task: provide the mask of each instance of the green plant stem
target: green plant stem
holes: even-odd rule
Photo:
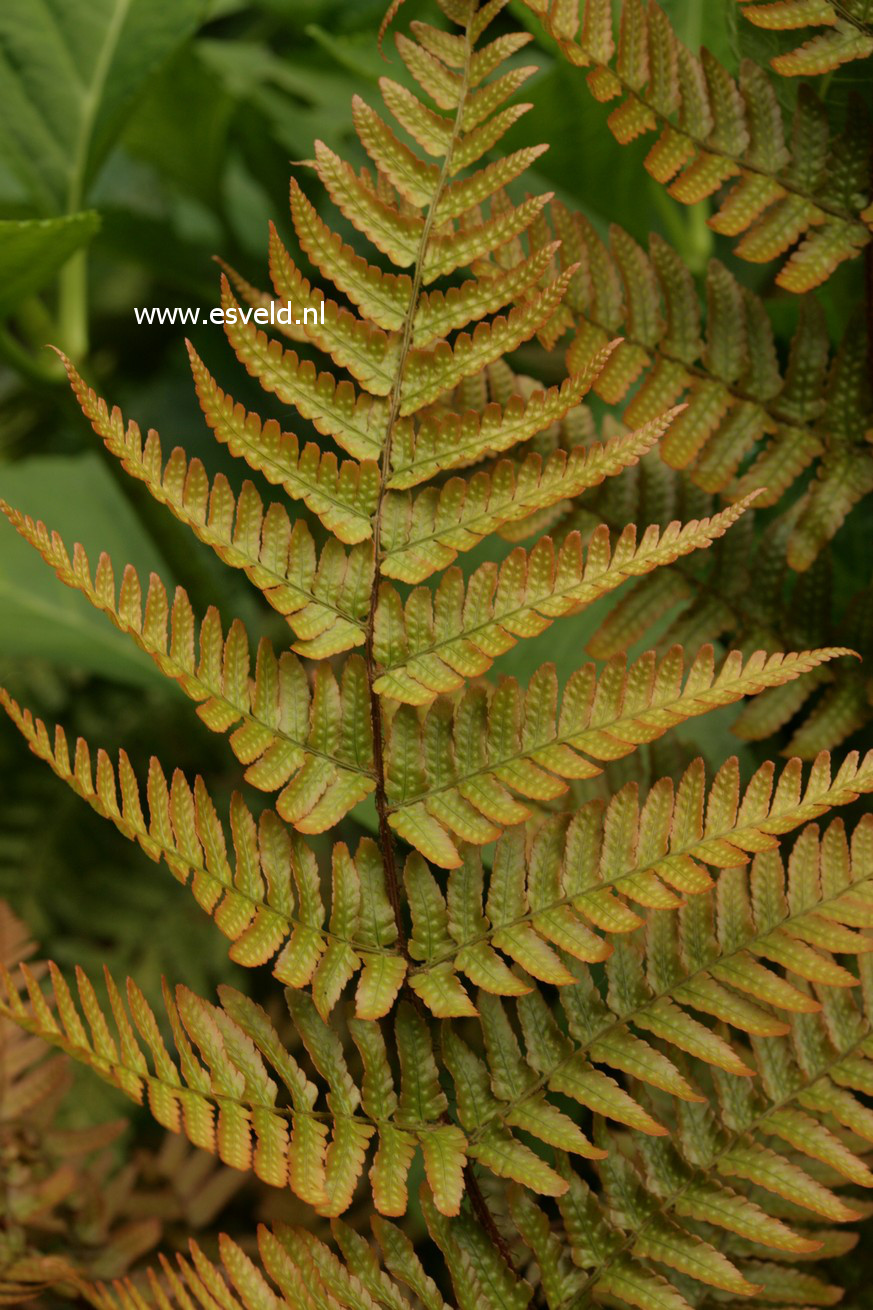
[[[73,254],[59,275],[59,286],[58,334],[65,353],[74,360],[81,361],[87,354],[89,341],[88,322],[87,271],[87,255],[84,249]]]
[[[0,357],[24,377],[38,385],[56,384],[64,378],[63,368],[59,372],[55,366],[59,362],[47,352],[44,358],[33,354],[18,342],[5,326],[0,323]]]

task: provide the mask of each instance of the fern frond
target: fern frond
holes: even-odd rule
[[[100,1122],[80,1126],[62,1125],[59,1113],[74,1084],[71,1062],[62,1054],[50,1054],[39,1040],[6,1019],[0,1019],[0,1148],[3,1160],[3,1187],[0,1196],[0,1305],[45,1304],[40,1298],[54,1287],[64,1287],[66,1295],[87,1296],[88,1280],[100,1269],[122,1272],[161,1239],[161,1222],[146,1209],[148,1198],[137,1188],[137,1166],[113,1169],[109,1159],[125,1126],[124,1121]],[[0,902],[0,969],[14,972],[37,951],[26,929],[4,902]],[[33,976],[42,976],[46,967],[40,962],[29,965]]]
[[[374,790],[372,735],[361,657],[351,656],[338,682],[328,664],[321,664],[311,689],[302,663],[287,651],[277,658],[266,638],[259,645],[254,677],[250,678],[250,649],[244,626],[237,620],[224,636],[218,611],[211,607],[198,627],[187,596],[180,587],[171,606],[164,586],[156,574],[151,577],[144,608],[142,590],[136,571],[129,565],[117,594],[111,562],[104,553],[93,578],[85,552],[77,545],[71,561],[58,535],[11,511],[12,521],[43,555],[64,582],[82,592],[169,675],[198,706],[197,714],[212,731],[229,734],[230,747],[246,767],[245,780],[264,791],[280,791],[277,811],[302,831],[321,832]]]
[[[869,57],[873,52],[873,22],[867,5],[861,0],[842,0],[837,6],[828,0],[781,0],[762,3],[740,0],[743,15],[758,27],[768,30],[785,31],[822,27],[827,30],[808,37],[797,49],[774,56],[770,61],[773,68],[783,75],[808,77],[827,73],[845,63]]]
[[[192,787],[178,769],[169,782],[157,759],[152,759],[148,773],[147,810],[142,807],[142,789],[126,754],[120,751],[117,769],[103,749],[97,751],[95,767],[87,743],[79,737],[72,756],[63,730],[56,727],[53,740],[45,724],[0,691],[0,702],[35,754],[96,811],[155,861],[163,859],[176,879],[189,886],[195,898],[231,942],[230,957],[241,966],[256,967],[271,961],[274,976],[288,987],[311,987],[317,1009],[326,1019],[347,982],[359,972],[355,1011],[360,1018],[375,1019],[389,1012],[406,973],[406,962],[395,946],[397,930],[386,887],[383,863],[374,842],[363,838],[353,858],[342,842],[333,849],[332,905],[326,909],[317,863],[311,850],[269,809],[256,821],[240,796],[234,795],[229,813],[234,863],[228,857],[227,831],[201,777]]]
[[[385,497],[383,534],[385,557],[381,566],[384,576],[416,584],[452,563],[459,553],[473,548],[482,538],[508,524],[526,520],[540,510],[572,498],[636,462],[663,435],[678,410],[663,415],[630,434],[612,438],[608,443],[576,447],[568,453],[558,450],[544,461],[535,451],[521,461],[501,460],[491,472],[483,471],[466,480],[456,476],[438,488],[427,488],[414,497],[398,494]]]
[[[524,694],[512,679],[505,679],[493,690],[467,689],[456,708],[439,701],[420,722],[404,705],[390,719],[386,757],[386,796],[390,825],[407,841],[444,868],[461,863],[452,835],[481,845],[494,839],[505,825],[531,813],[508,795],[507,787],[536,802],[555,797],[567,789],[564,779],[596,777],[602,760],[620,758],[683,720],[791,680],[848,651],[841,647],[791,655],[754,655],[744,666],[739,653],[729,657],[716,677],[711,649],[700,652],[684,683],[681,651],[675,649],[656,667],[654,655],[645,656],[625,672],[623,659],[614,660],[598,681],[590,664],[570,678],[559,716],[555,671],[541,670]],[[277,659],[266,640],[260,644],[254,678],[249,679],[249,646],[243,627],[237,623],[223,636],[217,611],[207,611],[195,644],[195,624],[188,600],[180,590],[171,608],[161,582],[153,576],[143,612],[141,590],[134,570],[128,570],[117,600],[110,562],[104,557],[93,582],[82,551],[70,560],[56,538],[49,554],[63,579],[80,589],[198,703],[198,714],[214,732],[232,731],[229,744],[246,768],[246,780],[263,791],[278,791],[277,813],[301,832],[323,832],[376,788],[371,721],[360,659],[350,657],[338,682],[328,665],[319,666],[312,691],[301,664],[288,652]]]
[[[485,991],[500,995],[523,995],[531,987],[512,970],[513,963],[539,981],[566,986],[575,982],[556,954],[556,947],[585,962],[606,961],[614,950],[614,937],[642,927],[640,909],[677,910],[688,896],[693,904],[714,885],[706,867],[741,872],[753,853],[776,848],[778,838],[826,812],[873,790],[873,760],[850,757],[832,779],[829,758],[823,754],[816,762],[804,787],[799,760],[788,763],[774,788],[774,766],[763,765],[740,797],[737,760],[724,764],[707,791],[701,760],[689,767],[675,792],[667,779],[655,785],[641,808],[635,785],[621,789],[605,810],[591,802],[569,820],[552,819],[542,826],[504,835],[498,843],[488,881],[476,848],[465,847],[463,864],[450,873],[445,896],[419,868],[406,869],[412,919],[410,984],[434,1012],[443,1017],[469,1012],[469,999],[456,973]],[[765,972],[755,970],[756,977],[767,982]],[[775,993],[780,983],[770,978]]]
[[[209,1259],[196,1242],[190,1241],[188,1253],[176,1253],[174,1262],[162,1255],[159,1268],[147,1270],[147,1289],[163,1310],[190,1310],[194,1304],[206,1310],[277,1310],[324,1305],[339,1310],[412,1310],[413,1303],[403,1288],[410,1288],[427,1310],[448,1310],[408,1242],[395,1226],[383,1220],[378,1229],[390,1274],[382,1268],[377,1255],[366,1239],[336,1219],[331,1224],[342,1258],[310,1231],[279,1223],[257,1227],[257,1256],[222,1233],[218,1240],[218,1261]],[[88,1287],[89,1301],[99,1310],[138,1310],[144,1303],[138,1281],[127,1279]]]
[[[762,1291],[776,1289],[800,1303],[834,1304],[838,1293],[812,1274],[800,1273],[791,1262],[822,1247],[815,1223],[846,1223],[867,1209],[833,1190],[848,1181],[868,1187],[873,1180],[859,1155],[858,1140],[869,1141],[869,1112],[855,1094],[864,1087],[871,1051],[868,1000],[854,1001],[843,993],[844,1001],[824,1015],[798,1015],[792,1021],[792,1037],[752,1040],[760,1080],[737,1079],[721,1073],[714,1080],[716,1099],[709,1107],[682,1102],[670,1140],[639,1137],[625,1157],[615,1153],[598,1168],[605,1194],[599,1198],[569,1169],[570,1189],[559,1202],[574,1261],[586,1270],[587,1278],[570,1305],[581,1306],[592,1288],[639,1305],[685,1306],[683,1273],[701,1285],[751,1295],[737,1284],[744,1279]],[[860,967],[865,981],[871,972],[865,956]],[[790,1159],[783,1154],[786,1139],[795,1150]]]
[[[560,992],[571,1040],[564,1036],[539,996],[523,997],[518,1004],[528,1061],[541,1082],[593,1108],[579,1077],[587,1054],[658,1089],[636,1099],[659,1110],[672,1128],[633,1134],[626,1152],[614,1151],[595,1165],[601,1194],[592,1193],[567,1163],[559,1171],[570,1186],[558,1200],[565,1231],[550,1241],[539,1208],[519,1190],[511,1194],[511,1209],[519,1230],[539,1263],[544,1285],[565,1285],[556,1256],[566,1248],[587,1277],[573,1280],[565,1303],[582,1306],[591,1290],[642,1306],[686,1306],[689,1289],[676,1272],[697,1284],[745,1296],[774,1285],[775,1267],[762,1285],[761,1247],[771,1260],[808,1255],[822,1246],[811,1222],[845,1223],[863,1212],[833,1189],[847,1183],[869,1187],[873,1178],[862,1156],[873,1133],[873,1118],[856,1094],[868,1088],[873,1052],[868,1019],[871,939],[846,925],[867,926],[873,914],[869,883],[873,828],[868,818],[855,831],[850,852],[841,824],[832,825],[821,841],[815,829],[804,831],[792,854],[788,880],[777,851],[756,855],[750,894],[741,875],[718,887],[718,940],[713,930],[713,893],[691,899],[680,917],[650,912],[646,978],[627,938],[609,964],[606,999],[576,964],[580,985]],[[529,1071],[503,1006],[492,998],[481,1009],[496,1082],[508,1067]],[[713,1066],[707,1098],[676,1081],[682,1074],[662,1056],[657,1064],[630,1024]],[[751,1050],[741,1050],[750,1067],[726,1070],[721,1062],[737,1050],[675,1005],[688,1005],[751,1033]],[[777,984],[797,997],[793,1005],[760,980],[749,988],[755,965],[748,952],[786,964],[788,977],[773,975]],[[747,1003],[717,971],[732,956],[748,970],[740,992],[752,991],[760,1003],[747,1013]],[[823,976],[839,970],[831,951],[859,953],[861,980],[846,971],[835,993]],[[803,980],[818,974],[817,1000]],[[524,1107],[525,1085],[516,1080],[517,1106]],[[790,1011],[775,1024],[770,1005]],[[660,1013],[657,991],[671,998]]]
[[[520,995],[529,988],[509,968],[514,962],[541,980],[566,984],[573,980],[554,955],[555,944],[585,960],[605,959],[612,951],[608,936],[634,930],[642,921],[630,904],[664,909],[681,904],[676,893],[696,895],[711,884],[703,866],[735,868],[786,832],[873,789],[873,767],[849,758],[832,781],[827,756],[821,757],[803,789],[797,760],[786,768],[772,796],[773,766],[763,766],[739,803],[736,760],[722,768],[707,797],[700,762],[687,772],[674,798],[669,783],[658,784],[640,812],[633,787],[622,790],[603,814],[595,803],[580,810],[563,837],[561,824],[531,836],[527,846],[508,836],[501,839],[483,916],[484,873],[478,856],[470,848],[448,882],[447,902],[425,867],[410,861],[405,877],[412,915],[410,985],[439,1017],[472,1012],[471,1002],[457,975],[461,973],[476,986],[503,995]],[[156,760],[149,768],[147,813],[142,809],[141,788],[123,751],[116,770],[103,750],[96,754],[96,774],[86,742],[78,740],[73,759],[60,728],[52,741],[46,727],[4,694],[3,705],[36,754],[65,782],[154,860],[163,859],[232,943],[230,957],[248,968],[272,961],[273,975],[290,987],[310,987],[319,1012],[326,1018],[349,981],[359,975],[354,1001],[357,1017],[375,1020],[388,1012],[408,970],[400,951],[381,858],[368,838],[361,842],[353,859],[343,843],[333,849],[332,908],[326,910],[314,856],[269,810],[256,824],[240,796],[234,798],[229,815],[235,865],[229,861],[226,832],[201,778],[191,787],[177,770],[170,785]],[[637,833],[646,834],[646,846],[637,847]]]
[[[652,130],[660,134],[646,157],[646,170],[678,200],[689,205],[718,192],[727,180],[738,179],[708,223],[718,232],[741,237],[735,253],[754,262],[768,262],[792,250],[775,280],[790,292],[808,291],[824,282],[841,262],[857,257],[873,238],[865,207],[869,196],[869,127],[854,113],[843,135],[831,147],[826,116],[814,93],[804,87],[798,101],[790,144],[786,142],[781,111],[772,86],[757,65],[745,60],[738,81],[705,49],[699,57],[680,43],[663,9],[639,0],[622,0],[617,42],[610,10],[603,0],[585,0],[580,12],[563,0],[525,0],[529,7],[541,18],[571,64],[590,69],[587,82],[596,100],[607,102],[621,96],[623,101],[609,116],[609,126],[622,145]],[[826,169],[829,149],[841,164]]]
[[[293,651],[262,642],[253,668],[247,632],[210,609],[198,626],[185,594],[98,563],[14,509],[6,515],[48,563],[177,680],[211,730],[227,733],[248,783],[276,799],[265,811],[234,795],[223,818],[204,784],[152,764],[143,790],[130,764],[50,732],[4,692],[0,701],[37,755],[99,814],[171,872],[226,934],[235,963],[268,967],[285,988],[287,1015],[223,986],[215,1003],[166,984],[160,1019],[133,982],[124,995],[107,972],[102,1001],[85,973],[3,976],[0,1016],[74,1057],[183,1136],[333,1219],[372,1193],[380,1255],[348,1227],[332,1225],[341,1260],[309,1230],[262,1230],[259,1261],[225,1240],[218,1267],[198,1252],[149,1280],[157,1303],[215,1310],[449,1310],[408,1239],[386,1219],[407,1214],[411,1181],[425,1177],[418,1213],[447,1268],[458,1310],[578,1310],[595,1302],[681,1310],[718,1298],[828,1303],[833,1290],[790,1262],[839,1245],[829,1229],[863,1213],[841,1186],[868,1187],[873,1045],[873,821],[785,835],[873,790],[872,760],[760,770],[742,792],[736,760],[707,783],[701,761],[640,793],[627,784],[604,806],[568,794],[689,719],[750,696],[768,696],[740,730],[786,720],[827,682],[821,713],[851,724],[861,682],[821,672],[850,645],[802,607],[825,574],[816,557],[866,483],[865,333],[851,329],[833,358],[813,301],[802,310],[787,369],[780,369],[764,307],[719,263],[709,267],[705,329],[691,278],[660,240],[647,253],[618,230],[608,252],[585,222],[516,186],[538,150],[489,155],[527,108],[512,101],[532,70],[514,59],[527,40],[510,34],[476,47],[505,0],[438,0],[449,30],[418,23],[395,43],[410,81],[379,80],[384,110],[354,102],[362,168],[315,142],[312,175],[342,218],[378,252],[361,255],[292,183],[293,254],[271,227],[269,293],[227,269],[221,288],[227,338],[247,372],[317,433],[311,442],[238,406],[190,349],[200,406],[217,441],[296,504],[297,522],[246,483],[237,500],[226,480],[126,423],[68,370],[84,412],[113,457],[232,566],[242,569],[293,629]],[[748,65],[737,84],[713,57],[684,51],[657,4],[623,0],[616,47],[611,1],[530,0],[601,100],[623,98],[610,123],[620,141],[660,128],[648,167],[688,203],[736,180],[711,222],[755,262],[790,253],[779,285],[809,289],[869,243],[867,127],[856,117],[836,144],[816,96],[801,92],[790,147],[770,82]],[[594,638],[599,649],[626,647],[673,607],[687,647],[577,667],[562,688],[551,664],[529,678],[478,681],[499,655],[629,581],[633,584]],[[549,352],[575,324],[567,379],[550,389],[514,370],[505,357],[535,338]],[[797,504],[758,533],[741,512],[769,476],[772,504],[816,459],[821,475]],[[379,841],[310,843],[372,797]],[[490,535],[540,542],[464,572],[454,561]],[[590,388],[614,405],[639,381],[618,436],[582,403]],[[804,611],[791,626],[771,607],[791,564],[805,570],[790,599]],[[124,1283],[92,1295],[106,1310],[141,1310],[142,1293]],[[733,628],[743,643],[719,664],[701,639]],[[747,596],[722,583],[743,556]],[[280,343],[259,327],[287,304]],[[706,564],[691,561],[734,527]],[[317,555],[310,520],[330,543]],[[568,1157],[582,1158],[590,1193]]]
[[[558,616],[575,614],[632,577],[638,577],[671,562],[689,552],[704,549],[734,524],[747,506],[747,500],[707,519],[684,524],[674,521],[661,533],[655,525],[647,529],[638,544],[636,529],[630,525],[611,548],[609,529],[603,525],[594,533],[584,554],[579,532],[572,532],[557,549],[550,536],[542,537],[531,551],[516,548],[499,567],[490,563],[481,566],[465,581],[457,568],[445,572],[435,593],[421,587],[411,593],[404,607],[396,590],[383,583],[375,615],[374,652],[383,670],[373,686],[378,693],[408,704],[426,705],[438,695],[460,689],[468,679],[484,674],[495,658],[512,647],[518,639],[539,634]]]
[[[374,568],[371,545],[363,544],[346,553],[337,541],[329,539],[319,558],[308,526],[299,520],[292,526],[284,507],[275,501],[266,509],[253,483],[246,481],[237,499],[224,475],[218,474],[211,484],[200,459],[189,460],[178,446],[164,465],[159,436],[152,430],[144,444],[137,424],[131,421],[126,428],[119,410],[110,411],[67,364],[74,388],[96,431],[128,474],[145,484],[151,494],[231,566],[242,570],[277,611],[285,616],[298,637],[297,652],[319,659],[362,643]],[[27,518],[16,511],[3,510],[16,527],[34,537],[40,528],[26,527]]]
[[[516,378],[516,388],[505,406],[493,400],[482,411],[469,409],[462,413],[441,411],[424,419],[415,431],[410,428],[396,429],[392,449],[392,471],[388,484],[392,490],[405,490],[431,480],[440,473],[471,465],[523,443],[572,415],[590,389],[594,379],[608,358],[613,347],[609,344],[593,358],[590,368],[558,386],[544,390],[534,389],[526,399],[521,393],[523,381]]]
[[[534,803],[554,799],[567,791],[567,780],[595,777],[603,761],[627,757],[643,742],[651,742],[682,721],[792,679],[845,652],[839,649],[769,657],[760,651],[745,663],[738,651],[730,655],[716,674],[712,648],[703,648],[686,672],[681,650],[675,647],[659,663],[651,651],[628,668],[623,657],[612,661],[598,677],[594,664],[582,667],[568,680],[559,711],[557,678],[553,667],[546,665],[535,675],[524,693],[514,679],[504,678],[494,687],[468,687],[454,706],[439,700],[420,720],[411,708],[401,705],[391,720],[385,757],[389,822],[396,832],[434,863],[447,869],[463,863],[454,839],[482,845],[494,840],[503,828],[529,817],[531,808],[512,797],[512,791]]]
[[[386,796],[391,824],[402,837],[445,868],[460,862],[451,834],[481,844],[493,840],[504,826],[531,812],[508,795],[507,786],[534,801],[554,797],[566,790],[565,778],[595,777],[601,767],[591,761],[619,758],[683,720],[790,680],[848,651],[836,648],[793,655],[754,656],[744,667],[740,655],[730,657],[716,678],[711,651],[701,651],[682,687],[682,653],[674,650],[656,670],[654,656],[644,657],[626,673],[620,658],[597,681],[591,664],[572,676],[558,717],[556,675],[541,670],[523,697],[517,684],[506,678],[489,696],[485,689],[467,690],[453,714],[450,705],[439,701],[421,723],[401,705],[390,721],[386,758]],[[75,551],[72,563],[60,540],[21,518],[20,526],[66,582],[80,590],[198,703],[198,714],[212,731],[229,732],[231,748],[246,768],[246,780],[263,791],[279,791],[275,809],[300,832],[324,832],[376,788],[371,722],[361,661],[351,656],[339,682],[326,663],[319,666],[312,691],[301,664],[288,652],[277,659],[268,642],[262,640],[252,681],[248,641],[241,624],[232,624],[225,639],[217,611],[207,611],[195,641],[196,625],[187,597],[180,589],[171,607],[161,581],[153,575],[144,606],[136,571],[128,569],[117,597],[111,562],[104,555],[93,580],[83,550]]]
[[[442,1214],[457,1215],[463,1192],[463,1170],[469,1155],[500,1177],[517,1177],[522,1169],[534,1191],[557,1196],[567,1189],[565,1182],[506,1127],[507,1107],[481,1088],[489,1103],[477,1111],[476,1131],[468,1134],[448,1119],[429,1027],[409,1004],[399,1006],[389,1031],[399,1055],[400,1083],[396,1090],[382,1028],[371,1020],[351,1019],[348,1029],[364,1064],[364,1078],[360,1090],[351,1075],[339,1034],[318,1015],[312,998],[299,991],[286,992],[292,1022],[316,1074],[314,1083],[286,1047],[264,1009],[231,987],[220,987],[220,1005],[212,1005],[181,985],[174,993],[164,984],[164,1003],[177,1055],[170,1055],[155,1014],[132,979],[126,983],[126,1000],[107,969],[104,974],[112,1021],[83,970],[76,970],[78,1003],[57,966],[50,962],[51,1002],[27,964],[20,969],[26,1001],[8,971],[0,969],[0,1016],[72,1056],[138,1103],[146,1102],[157,1121],[238,1170],[251,1168],[265,1183],[292,1190],[324,1215],[339,1215],[350,1206],[373,1138],[377,1146],[370,1175],[377,1210],[388,1215],[406,1213],[407,1180],[416,1150],[420,1149],[436,1205]],[[601,1155],[556,1107],[543,1105],[543,1111],[509,1120],[545,1142],[597,1157]],[[454,1073],[456,1095],[463,1104],[476,1093],[467,1067]]]
[[[625,421],[635,427],[681,399],[686,405],[660,444],[661,455],[672,467],[687,469],[694,482],[707,492],[725,492],[732,498],[759,490],[762,505],[775,504],[815,460],[821,476],[808,496],[809,506],[788,545],[792,568],[805,569],[839,527],[850,507],[870,491],[873,465],[866,436],[872,407],[864,370],[868,337],[862,320],[853,321],[832,361],[824,318],[815,301],[802,302],[787,370],[779,367],[770,319],[762,300],[743,288],[721,262],[711,261],[707,274],[707,320],[704,332],[694,281],[675,251],[655,235],[647,253],[621,229],[613,227],[610,246],[605,245],[588,220],[553,203],[553,225],[562,238],[562,259],[582,265],[567,297],[577,328],[566,358],[571,372],[590,368],[606,342],[620,332],[623,339],[594,380],[593,389],[611,405],[623,401],[642,374],[645,378],[625,410]],[[739,466],[755,451],[755,461],[738,477]]]

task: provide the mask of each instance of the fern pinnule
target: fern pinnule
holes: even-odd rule
[[[757,26],[766,30],[789,31],[812,28],[825,28],[806,38],[798,48],[773,56],[770,61],[772,67],[782,75],[792,77],[809,77],[833,71],[842,64],[868,58],[873,52],[873,24],[868,7],[860,0],[840,0],[839,5],[826,0],[784,0],[780,3],[762,3],[740,0],[744,17]]]

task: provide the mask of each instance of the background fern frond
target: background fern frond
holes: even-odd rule
[[[660,237],[652,236],[648,254],[623,231],[614,228],[608,248],[588,220],[553,203],[553,226],[563,236],[562,258],[581,262],[567,299],[576,323],[576,335],[568,350],[567,363],[572,372],[585,368],[608,339],[621,332],[623,339],[593,383],[594,390],[611,405],[622,402],[632,393],[624,421],[636,426],[680,399],[688,402],[659,447],[665,462],[685,470],[704,491],[725,493],[731,499],[759,491],[759,507],[778,503],[813,463],[818,472],[786,547],[792,568],[806,569],[839,528],[852,505],[868,493],[873,471],[867,434],[872,406],[866,382],[867,329],[861,317],[853,322],[832,360],[825,323],[814,299],[802,302],[787,369],[780,369],[767,307],[716,260],[709,264],[706,281],[708,311],[705,331],[694,282],[678,255]]]
[[[867,58],[873,53],[873,22],[863,0],[840,0],[839,5],[826,0],[784,0],[780,3],[751,3],[741,0],[743,17],[765,30],[788,31],[825,28],[807,37],[799,47],[770,58],[771,66],[784,76],[813,76],[829,72],[846,63]]]
[[[705,48],[699,56],[681,44],[663,10],[636,0],[623,2],[617,40],[606,0],[586,0],[581,13],[563,0],[525,0],[542,19],[572,65],[591,69],[587,84],[599,102],[625,97],[608,119],[613,135],[623,145],[652,130],[660,134],[646,157],[646,170],[678,200],[689,205],[716,193],[728,180],[738,179],[709,223],[716,231],[741,238],[735,253],[754,262],[767,262],[794,248],[777,276],[777,284],[793,292],[809,291],[824,282],[841,262],[857,257],[873,238],[859,194],[869,197],[868,126],[853,116],[840,143],[830,148],[843,155],[845,167],[827,175],[829,124],[819,101],[809,89],[798,100],[790,144],[786,142],[780,107],[766,75],[751,61],[744,62],[737,81]],[[854,201],[845,202],[844,173],[851,173]]]

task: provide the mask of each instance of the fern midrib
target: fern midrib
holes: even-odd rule
[[[581,577],[562,586],[544,590],[514,606],[494,612],[486,619],[409,653],[405,658],[384,666],[387,673],[402,669],[408,669],[417,661],[437,653],[442,649],[478,635],[515,618],[535,612],[550,626],[558,618],[577,613],[632,578],[643,576],[631,565],[638,565],[641,559],[654,560],[653,568],[658,565],[660,555],[664,554],[663,565],[674,563],[670,542],[665,544],[661,534],[649,551],[637,550],[617,567],[612,555],[609,565],[590,580],[585,573],[588,561],[587,555],[583,563]],[[568,600],[572,607],[556,615],[542,614],[538,607],[542,603],[557,600]],[[524,638],[509,632],[513,645]],[[529,564],[531,555],[528,551],[527,558]],[[711,544],[708,537],[704,544]]]
[[[448,781],[411,796],[405,796],[402,801],[389,807],[389,812],[394,813],[446,791],[455,789],[473,779],[490,774],[502,767],[528,759],[538,752],[556,746],[566,746],[578,752],[586,752],[586,747],[578,740],[591,734],[600,735],[604,733],[616,735],[616,729],[623,724],[635,724],[655,713],[659,715],[674,712],[687,701],[684,687],[675,698],[668,701],[652,700],[632,713],[589,724],[570,734],[561,734],[557,730],[553,736],[537,742],[509,755],[487,761],[480,767],[470,772],[458,773]],[[717,673],[707,687],[700,687],[688,698],[691,702],[725,693],[740,699],[745,693],[737,690],[749,682],[748,665],[744,665],[735,679],[726,681]],[[734,702],[715,700],[710,708]],[[600,772],[601,765],[582,756]]]
[[[746,953],[752,952],[756,944],[762,942],[778,929],[816,913],[824,906],[832,904],[854,888],[873,881],[873,869],[869,875],[860,878],[836,895],[823,900],[794,916],[789,913],[786,918],[726,953],[720,953],[717,957],[688,974],[675,980],[666,988],[647,997],[645,1003],[622,1015],[613,1015],[612,1021],[582,1042],[574,1045],[574,1050],[555,1064],[547,1073],[539,1075],[519,1096],[502,1104],[499,1109],[483,1127],[468,1134],[471,1145],[495,1122],[502,1122],[506,1115],[548,1089],[551,1079],[579,1057],[585,1057],[592,1046],[607,1039],[612,1035],[634,1023],[637,1017],[657,1008],[662,1001],[672,999],[678,989],[712,975],[713,968]],[[693,1010],[693,1006],[686,1002],[685,1007]]]
[[[866,242],[873,240],[873,233],[857,213],[844,209],[809,190],[800,186],[784,173],[775,173],[761,166],[748,162],[741,156],[709,143],[688,130],[646,98],[647,86],[641,89],[633,87],[622,75],[612,61],[607,67],[620,85],[624,94],[638,101],[653,115],[658,122],[692,144],[696,152],[718,157],[733,163],[743,172],[751,173],[774,181],[788,193],[801,199],[837,220],[864,233]],[[595,67],[600,66],[599,61],[580,42],[576,42],[577,48],[583,51]]]
[[[804,817],[796,817],[798,810],[805,810],[810,821],[840,801],[831,799],[831,789],[816,796],[805,795],[798,804],[784,811],[772,810],[762,819],[743,828],[733,827],[727,828],[718,833],[708,833],[684,847],[669,850],[659,862],[642,865],[615,878],[607,878],[572,895],[568,895],[537,907],[514,919],[491,926],[488,930],[467,939],[423,964],[412,967],[409,974],[418,974],[443,963],[453,961],[460,952],[482,943],[488,944],[497,932],[529,924],[538,916],[565,907],[573,907],[575,901],[601,890],[620,889],[623,883],[632,882],[641,875],[652,872],[657,873],[657,865],[673,858],[689,856],[703,847],[710,841],[718,845],[726,841],[743,849],[738,837],[766,832],[769,824],[777,823],[778,835],[791,831],[805,821]],[[787,816],[793,816],[794,821],[789,829],[778,828]],[[698,857],[702,863],[706,863],[706,855]]]
[[[433,229],[437,220],[437,209],[449,183],[454,152],[462,134],[462,119],[468,92],[473,51],[473,25],[476,6],[471,5],[464,32],[464,60],[452,130],[420,236],[389,402],[385,438],[380,457],[378,494],[373,517],[372,535],[374,554],[374,574],[370,606],[365,629],[364,657],[371,715],[376,784],[375,795],[381,849],[388,893],[394,914],[400,950],[408,960],[408,941],[395,860],[394,839],[389,820],[390,810],[386,787],[385,754],[381,697],[374,687],[379,675],[375,654],[375,622],[382,577],[383,555],[381,545],[382,514],[391,472],[391,453],[394,431],[401,416],[402,392],[407,361],[413,345],[415,323],[423,285],[425,260]]]
[[[621,339],[627,346],[642,350],[649,356],[654,353],[657,357],[680,368],[692,378],[706,382],[715,382],[737,401],[752,404],[773,420],[779,427],[807,433],[820,439],[825,448],[832,435],[830,428],[802,418],[789,410],[780,409],[778,404],[779,396],[766,400],[752,392],[744,389],[739,382],[730,382],[696,362],[692,363],[665,348],[660,342],[652,345],[626,332]],[[616,329],[598,319],[587,310],[573,317],[583,318],[585,322],[612,337]],[[785,385],[785,379],[781,378],[780,395]]]
[[[815,1087],[817,1083],[827,1080],[833,1070],[856,1053],[871,1037],[871,1024],[863,1019],[864,1030],[861,1036],[825,1066],[777,1101],[771,1101],[765,1110],[741,1129],[730,1131],[726,1144],[708,1160],[705,1166],[691,1164],[682,1156],[683,1161],[691,1173],[691,1177],[661,1200],[642,1224],[626,1235],[625,1240],[607,1259],[590,1272],[584,1286],[553,1310],[583,1310],[587,1303],[583,1298],[594,1288],[601,1277],[618,1259],[634,1247],[641,1235],[655,1220],[665,1219],[690,1188],[702,1180],[709,1179],[720,1161],[734,1149],[743,1138],[754,1137],[766,1123],[768,1118],[788,1106],[801,1095]]]

